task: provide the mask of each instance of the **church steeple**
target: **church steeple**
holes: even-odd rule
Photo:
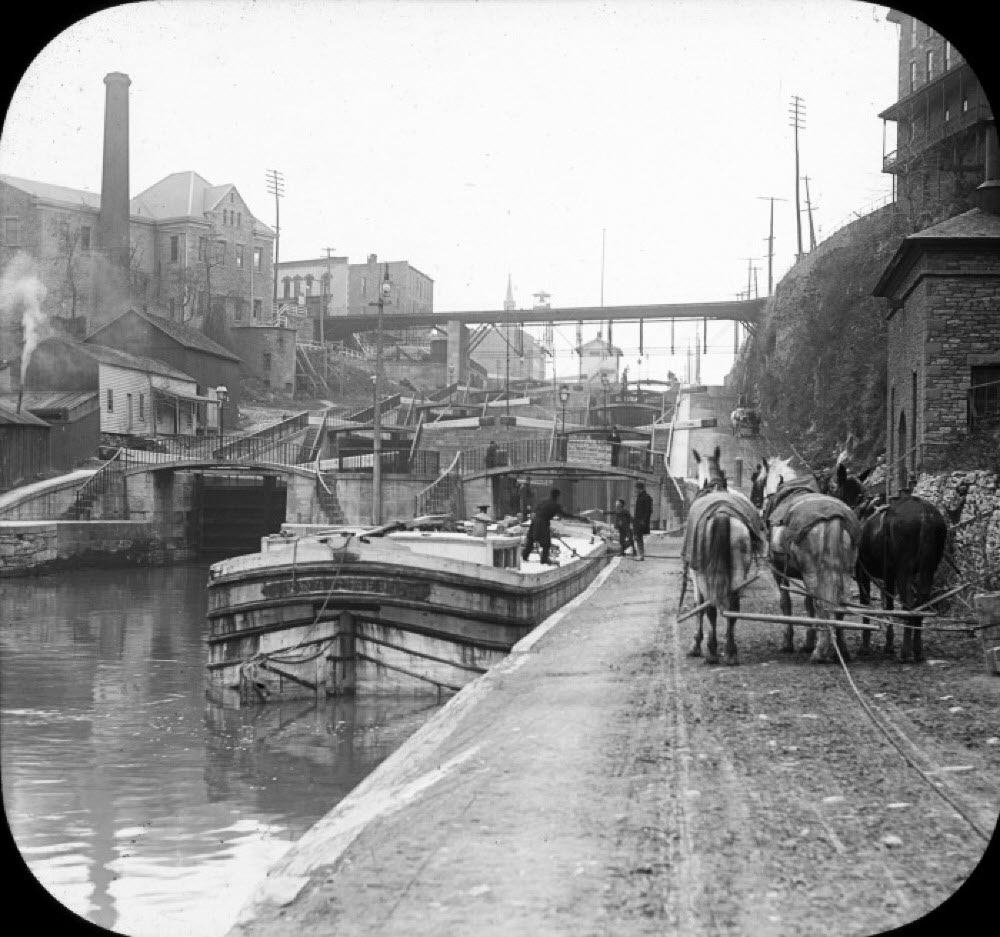
[[[512,275],[508,274],[508,281],[505,301],[503,307],[505,311],[515,310],[516,306],[513,296],[511,276]]]

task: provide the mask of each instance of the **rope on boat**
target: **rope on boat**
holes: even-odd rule
[[[309,640],[327,607],[346,559],[347,547],[355,533],[347,532],[344,544],[339,550],[340,558],[322,605],[302,640],[296,644],[282,650],[255,654],[241,664],[240,671],[241,689],[245,682],[253,687],[262,700],[267,698],[262,688],[263,681],[259,680],[259,664],[269,662],[291,665],[308,663],[325,654],[341,636],[339,631],[323,642],[316,652],[303,657],[299,656],[284,656],[290,651],[315,643]],[[296,565],[298,538],[293,543],[292,574],[293,586],[296,582]],[[332,552],[337,552],[328,541],[324,541]]]

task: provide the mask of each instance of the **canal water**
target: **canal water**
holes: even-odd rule
[[[301,701],[238,710],[224,709],[206,701],[204,628],[208,563],[156,569],[90,570],[30,579],[0,580],[0,764],[5,815],[18,849],[31,872],[62,904],[91,922],[132,937],[217,937],[225,932],[269,865],[437,710],[437,701],[415,698],[381,701]]]

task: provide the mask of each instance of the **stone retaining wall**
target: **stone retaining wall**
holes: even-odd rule
[[[68,568],[131,565],[160,565],[194,558],[194,552],[185,536],[171,536],[159,526],[141,521],[24,521],[20,522],[0,522],[0,578],[41,574]]]
[[[987,471],[956,471],[941,475],[922,474],[913,489],[914,495],[924,498],[940,508],[950,528],[949,543],[953,552],[953,559],[965,578],[977,587],[988,591],[1000,589],[1000,475]]]

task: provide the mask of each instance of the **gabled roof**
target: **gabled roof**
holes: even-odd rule
[[[100,210],[100,194],[73,188],[0,174],[0,180],[14,188],[33,196],[43,201],[78,207],[85,207],[95,211]],[[133,219],[151,221],[155,218],[138,196],[130,200],[130,214]]]
[[[132,354],[85,340],[82,344],[58,335],[46,341],[57,341],[76,349],[100,363],[123,368],[156,374],[197,384],[196,379],[182,371],[156,359]]]
[[[49,424],[32,414],[22,407],[19,413],[16,409],[16,406],[9,408],[3,403],[0,403],[0,424],[11,425],[23,425],[40,426],[49,428]]]
[[[134,310],[129,310],[89,334],[84,341],[88,343],[102,332],[124,316],[133,315],[142,319],[161,332],[187,348],[203,352],[237,362],[241,361],[240,357],[214,341],[197,329],[151,313]]]
[[[215,209],[222,199],[235,187],[231,184],[213,185],[195,171],[183,171],[168,175],[139,194],[136,199],[141,200],[155,218],[161,220],[173,218],[193,218],[200,221],[204,219],[204,214]],[[273,236],[275,232],[254,217],[255,233]]]
[[[890,297],[918,253],[935,248],[954,249],[985,249],[996,252],[1000,259],[1000,216],[975,208],[910,235],[903,240],[873,289],[872,296]]]
[[[98,394],[97,390],[85,391],[51,391],[25,390],[23,393],[22,410],[45,412],[60,410],[72,410],[84,404],[91,402],[95,403]],[[5,406],[9,409],[16,408],[19,392],[5,392],[0,395],[0,406]]]

